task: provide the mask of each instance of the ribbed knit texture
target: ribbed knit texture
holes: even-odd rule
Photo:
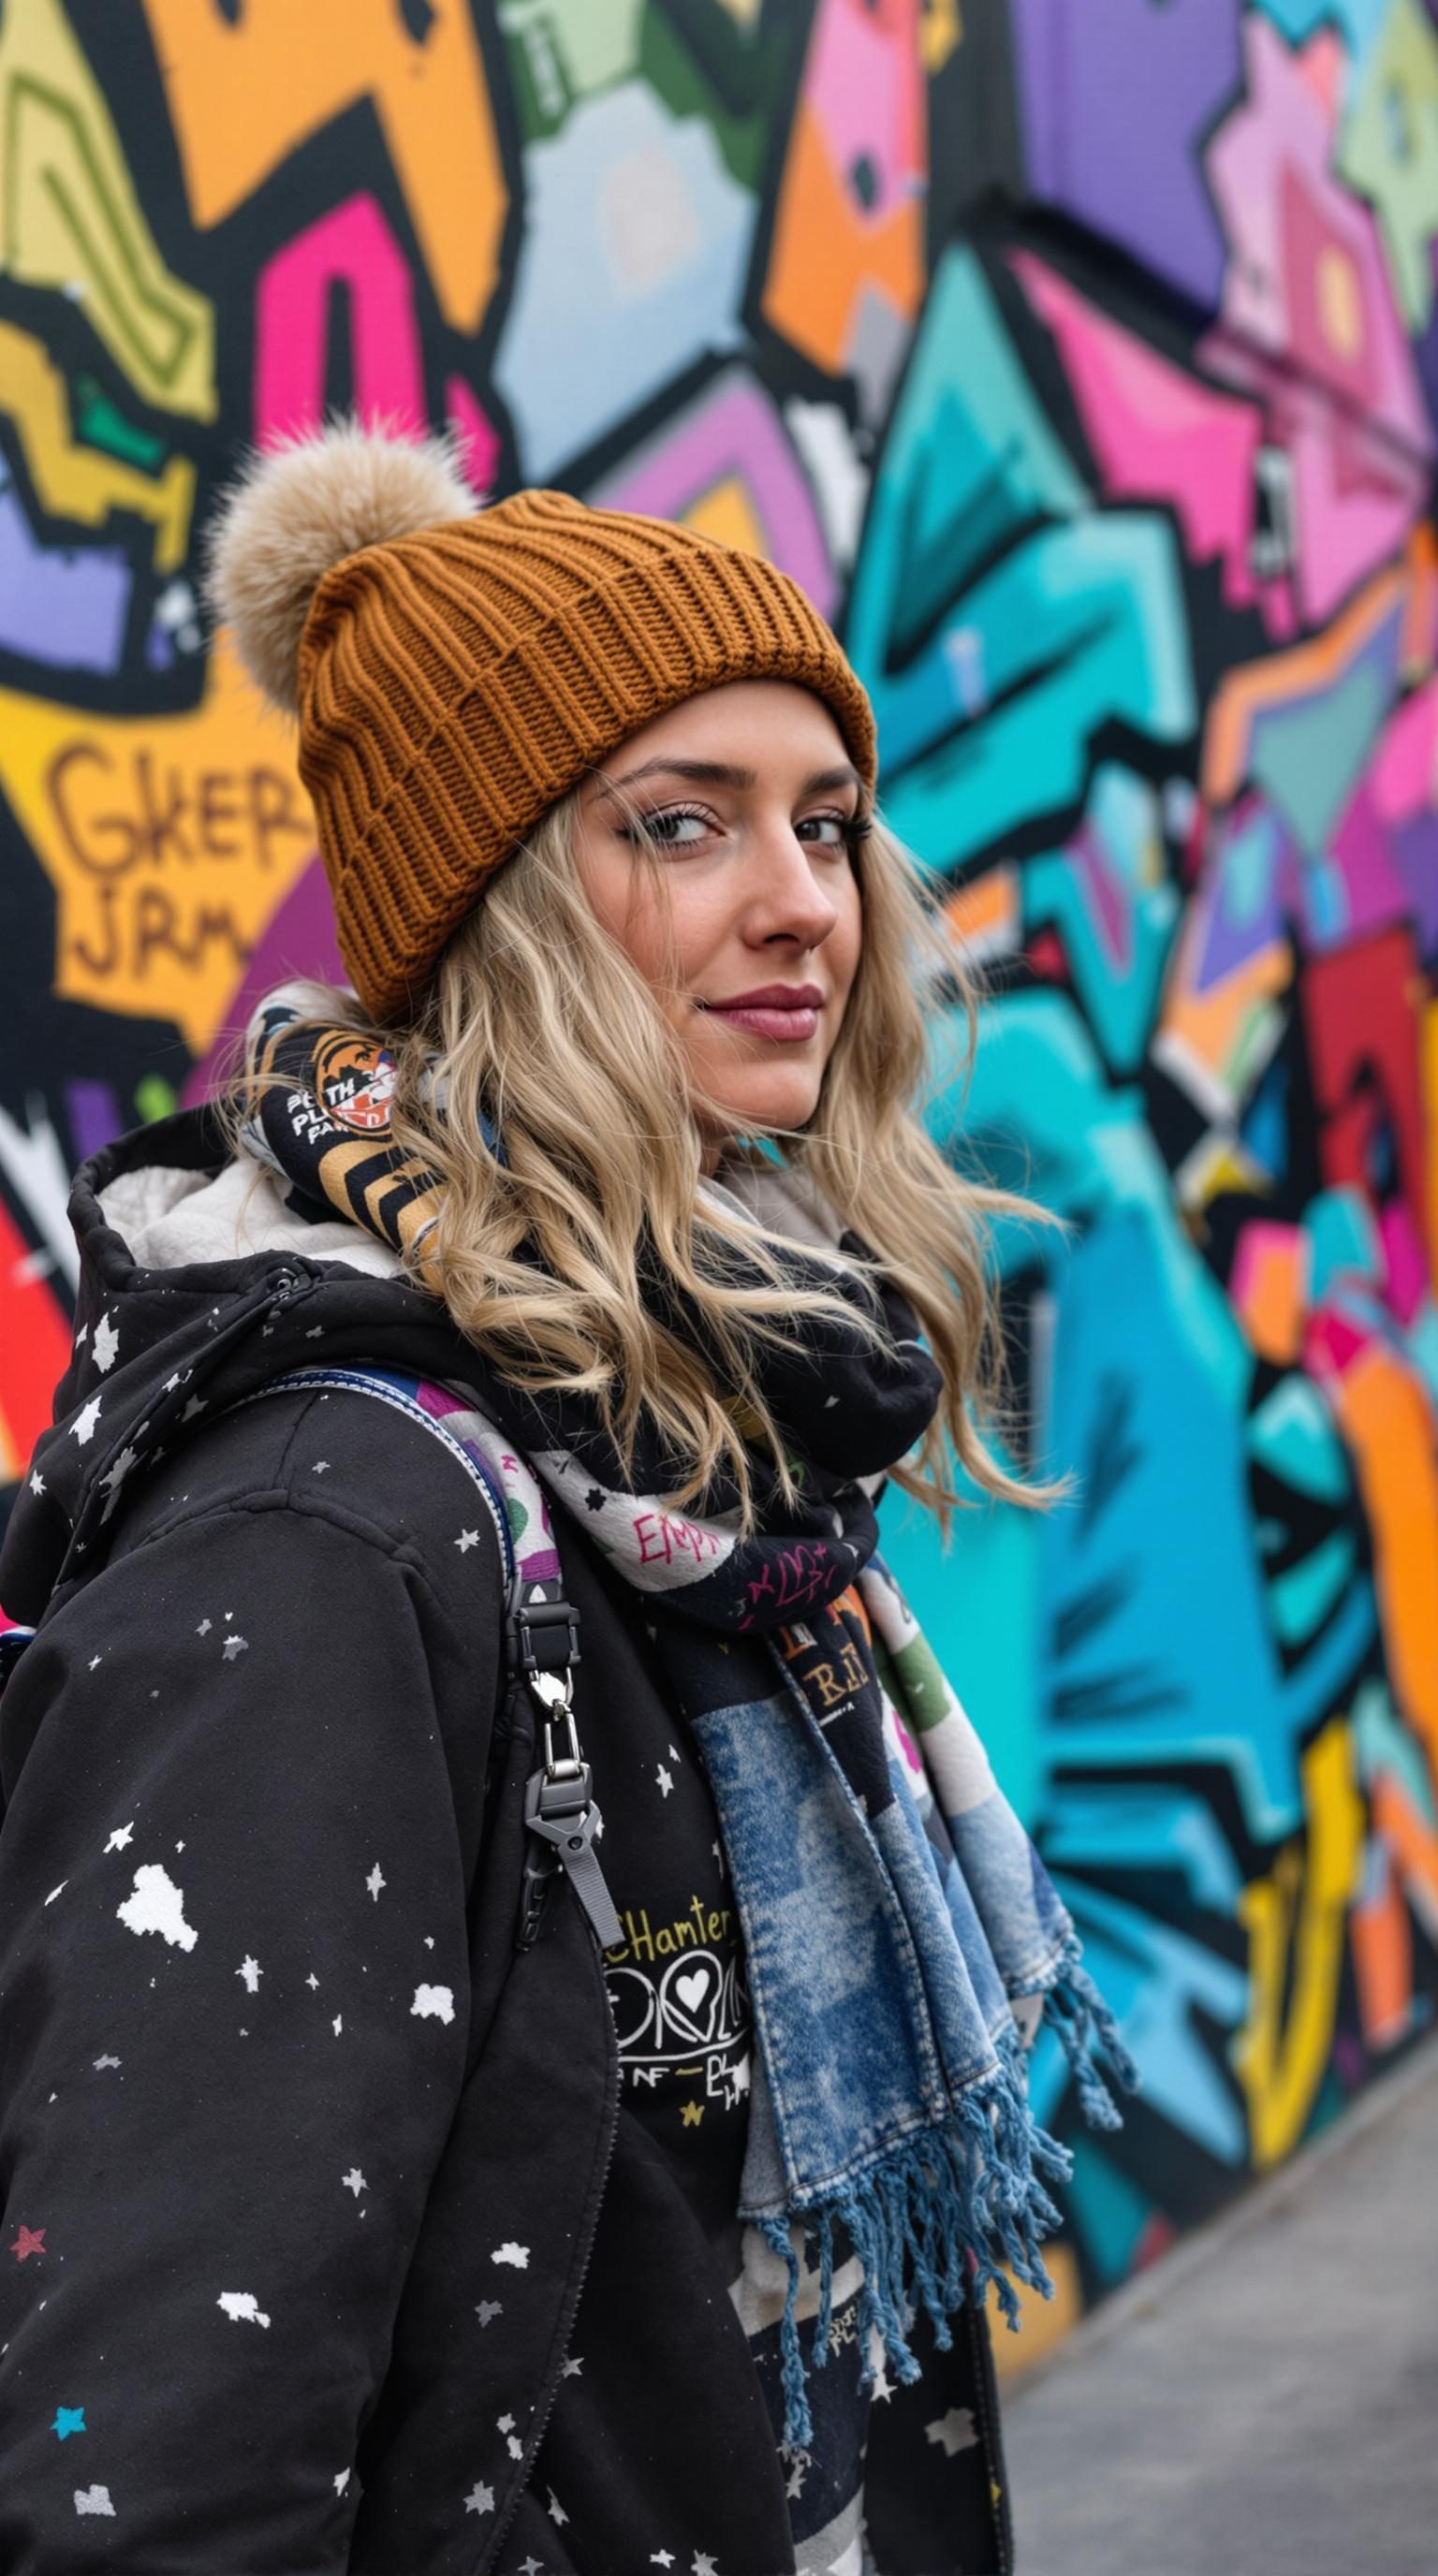
[[[492,874],[547,810],[636,731],[693,695],[733,680],[782,678],[825,699],[867,784],[875,777],[875,734],[868,699],[829,628],[794,581],[764,560],[659,519],[594,509],[562,493],[528,489],[473,515],[365,548],[339,562],[319,583],[299,651],[300,770],[314,805],[342,955],[358,995],[377,1020],[401,1023],[415,1012],[441,950]]]

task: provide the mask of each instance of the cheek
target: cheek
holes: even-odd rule
[[[705,990],[710,965],[734,926],[732,901],[726,901],[721,881],[706,876],[697,869],[679,870],[665,882],[672,949],[679,986],[686,992]]]
[[[733,928],[733,909],[719,873],[678,864],[655,884],[642,875],[635,880],[632,905],[626,921],[622,914],[618,934],[639,971],[664,996],[669,1016],[681,1025],[691,1016],[684,996],[714,989],[715,965]],[[667,992],[670,977],[677,988],[677,999]]]
[[[861,893],[857,880],[851,874],[846,882],[839,906],[839,918],[828,944],[830,969],[836,988],[847,998],[858,970],[863,944],[863,918]]]
[[[600,850],[586,854],[582,872],[591,907],[658,1000],[663,1015],[691,1051],[702,1057],[715,1032],[692,1010],[685,996],[712,988],[714,960],[729,927],[729,914],[712,880],[704,882],[698,872],[678,868],[654,881],[626,850],[614,857]]]
[[[593,913],[648,983],[657,985],[663,973],[666,945],[661,897],[627,850],[613,850],[602,845],[581,852],[580,874]]]

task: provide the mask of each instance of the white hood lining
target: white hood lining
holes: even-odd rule
[[[141,1167],[118,1177],[100,1193],[99,1203],[108,1223],[125,1238],[136,1262],[147,1268],[166,1269],[281,1252],[341,1263],[369,1277],[391,1278],[400,1270],[399,1258],[391,1247],[338,1217],[312,1225],[286,1208],[276,1176],[246,1156],[234,1160],[214,1177],[163,1167]]]
[[[118,1177],[100,1193],[99,1203],[107,1222],[126,1239],[135,1261],[146,1268],[165,1269],[272,1253],[289,1253],[343,1263],[364,1275],[388,1279],[400,1270],[399,1258],[390,1246],[339,1217],[310,1224],[286,1207],[276,1174],[244,1154],[213,1176],[161,1166],[142,1166]],[[735,1216],[787,1234],[824,1253],[836,1250],[840,1226],[817,1191],[774,1169],[733,1164],[702,1186]]]

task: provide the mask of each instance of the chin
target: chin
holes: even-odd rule
[[[817,1106],[819,1088],[814,1083],[789,1082],[755,1086],[741,1096],[725,1100],[726,1119],[731,1122],[731,1132],[744,1133],[763,1128],[801,1129],[809,1123]]]

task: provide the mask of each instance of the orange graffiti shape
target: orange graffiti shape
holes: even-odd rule
[[[310,807],[295,775],[290,742],[261,706],[223,642],[212,655],[205,701],[185,716],[113,719],[0,690],[0,784],[57,892],[54,992],[115,1012],[173,1021],[197,1055],[209,1048],[259,937],[312,855],[315,837]]]
[[[1185,919],[1160,1024],[1164,1058],[1176,1069],[1198,1068],[1210,1083],[1220,1083],[1232,1098],[1241,1097],[1254,1067],[1265,1061],[1274,1041],[1281,1002],[1293,983],[1293,954],[1287,938],[1272,939],[1205,983],[1203,973],[1208,936],[1204,905],[1195,901]]]
[[[1385,1843],[1374,1849],[1379,1871],[1377,1888],[1353,1907],[1349,1928],[1357,1994],[1365,2041],[1376,2050],[1388,2049],[1404,2037],[1411,2025],[1413,2001],[1411,1922],[1399,1879],[1394,1872]]]
[[[1038,2291],[1010,2276],[1010,2286],[1018,2299],[1021,2329],[1013,2336],[994,2334],[994,2360],[999,2380],[1016,2380],[1033,2367],[1078,2324],[1083,2312],[1084,2301],[1077,2256],[1072,2246],[1060,2239],[1044,2247],[1044,2264],[1054,2285],[1054,2297],[1046,2301]],[[992,2324],[996,2326],[1002,2310],[996,2291],[991,2287],[986,2298]]]
[[[1430,1765],[1438,1778],[1438,1424],[1424,1384],[1397,1353],[1371,1341],[1326,1385],[1340,1428],[1353,1453],[1372,1543],[1375,1578],[1392,1690],[1407,1719],[1425,1737]]]
[[[1022,934],[1022,903],[1019,872],[1012,864],[1001,862],[959,885],[945,902],[945,913],[962,946],[974,957],[1016,949]]]
[[[873,10],[854,6],[854,0],[822,0],[804,84],[794,116],[778,198],[771,256],[763,293],[764,317],[777,332],[831,374],[849,364],[867,300],[875,297],[911,324],[924,292],[924,91],[910,0],[894,0]],[[826,102],[864,60],[862,47],[893,46],[909,74],[897,155],[906,177],[888,205],[865,206],[856,198],[849,173],[839,167],[826,122]]]
[[[1301,1228],[1257,1218],[1244,1225],[1238,1243],[1230,1292],[1232,1303],[1255,1354],[1276,1364],[1288,1365],[1298,1356],[1307,1301],[1308,1240]]]
[[[452,328],[471,334],[479,328],[497,280],[508,188],[471,11],[464,5],[429,10],[422,33],[412,33],[392,0],[249,0],[234,16],[190,0],[146,0],[195,224],[208,229],[234,210],[306,139],[365,97],[371,97],[443,315]]]
[[[1372,1788],[1372,1809],[1375,1828],[1389,1845],[1410,1901],[1431,1941],[1438,1941],[1438,1831],[1419,1811],[1408,1792],[1393,1772],[1384,1770],[1377,1775]]]

